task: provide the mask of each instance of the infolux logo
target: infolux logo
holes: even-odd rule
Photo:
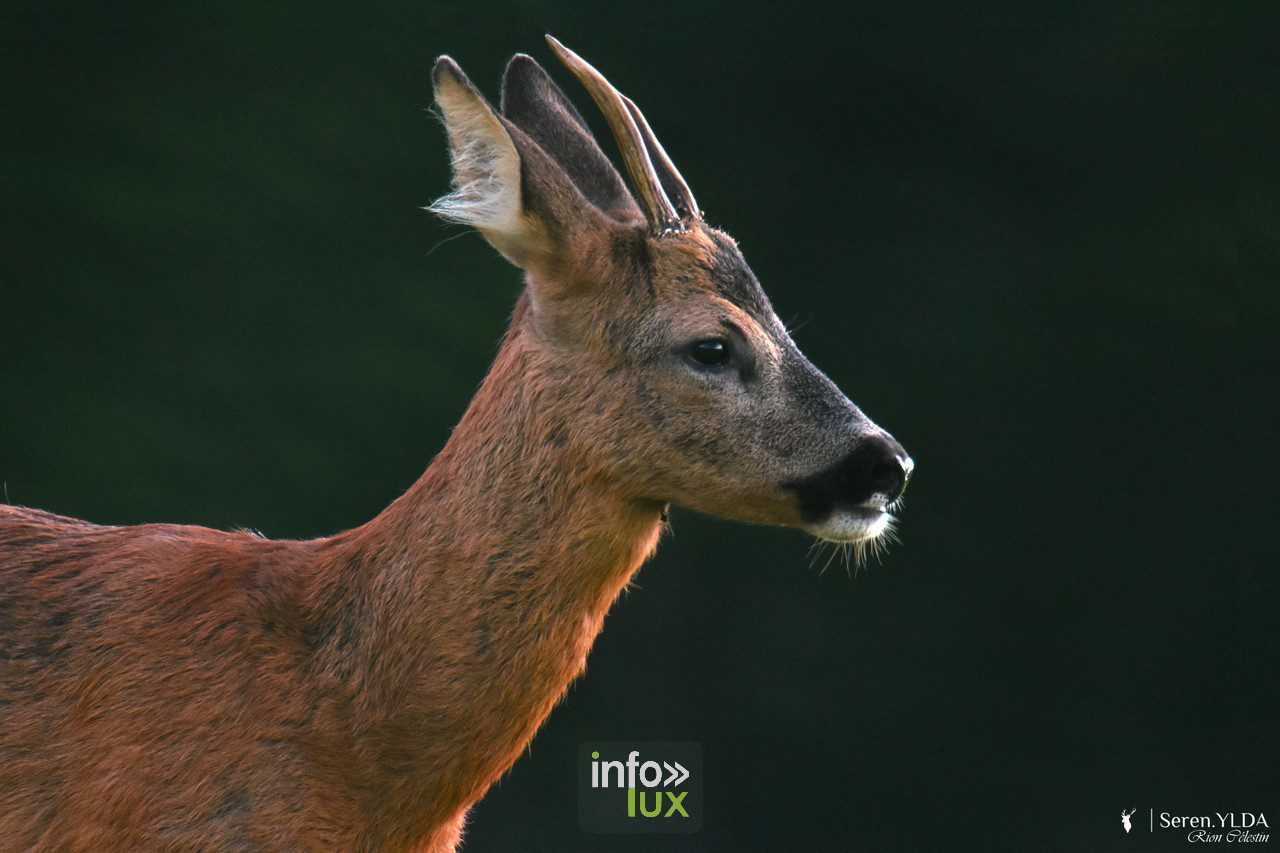
[[[582,831],[616,833],[645,832],[689,833],[699,831],[702,823],[702,750],[697,742],[635,741],[603,741],[583,743],[578,754],[579,825]]]

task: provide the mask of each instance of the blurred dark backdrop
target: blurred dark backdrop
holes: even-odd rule
[[[1280,810],[1276,780],[1277,562],[1265,529],[1275,505],[1257,491],[1275,475],[1276,451],[1253,437],[1275,402],[1277,225],[1275,139],[1255,130],[1275,117],[1279,78],[1249,8],[1175,5],[1048,9],[711,3],[523,3],[7,5],[0,26],[0,474],[9,501],[103,522],[171,521],[256,528],[278,538],[321,535],[366,521],[414,480],[439,448],[487,369],[520,278],[475,235],[441,225],[417,208],[447,188],[443,133],[428,111],[430,62],[449,51],[493,98],[505,59],[523,50],[550,64],[541,33],[557,33],[641,104],[713,220],[734,234],[807,354],[912,451],[918,465],[896,548],[855,577],[809,565],[806,536],[675,513],[675,531],[610,617],[588,669],[514,770],[473,812],[469,849],[805,849],[954,847],[1099,849],[1122,843],[1118,811]],[[707,828],[690,838],[584,836],[576,830],[574,750],[585,739],[698,739],[706,752]],[[563,72],[552,70],[582,106],[590,102]]]

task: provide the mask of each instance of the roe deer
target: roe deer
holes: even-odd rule
[[[445,219],[469,225],[525,273],[526,282],[494,364],[449,440],[417,482],[372,521],[346,532],[312,541],[270,541],[248,534],[177,525],[101,526],[22,507],[0,507],[0,845],[27,848],[454,849],[468,810],[519,756],[583,665],[611,602],[655,548],[669,503],[748,522],[797,526],[825,540],[866,543],[883,534],[913,465],[900,445],[872,422],[798,351],[731,238],[706,223],[688,187],[637,108],[577,55],[550,39],[553,50],[590,92],[616,137],[634,197],[563,92],[531,57],[517,54],[505,69],[500,110],[494,109],[448,56],[436,61],[432,81],[452,152],[454,190],[432,206]]]

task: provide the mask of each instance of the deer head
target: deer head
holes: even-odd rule
[[[588,91],[609,122],[635,195],[596,142],[577,109],[531,57],[517,54],[505,68],[500,109],[495,110],[450,57],[440,57],[433,71],[434,90],[451,146],[455,189],[430,207],[444,219],[475,227],[496,250],[526,272],[526,288],[512,326],[537,353],[537,374],[528,376],[532,394],[564,416],[560,439],[571,442],[579,464],[633,500],[658,506],[671,503],[731,519],[800,527],[818,537],[839,542],[868,542],[886,531],[913,464],[901,445],[869,419],[799,352],[731,237],[707,224],[689,188],[635,104],[577,55],[549,36],[554,52]]]

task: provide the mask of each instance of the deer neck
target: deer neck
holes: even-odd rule
[[[626,498],[574,448],[574,406],[584,403],[591,388],[563,391],[538,387],[539,353],[519,327],[518,318],[491,371],[443,450],[413,487],[371,523],[335,540],[360,588],[357,598],[378,611],[362,616],[373,626],[359,641],[363,690],[357,701],[358,725],[381,766],[372,770],[380,780],[395,780],[388,806],[430,822],[442,808],[464,809],[514,762],[583,664],[611,602],[656,546],[661,527],[661,505]]]

